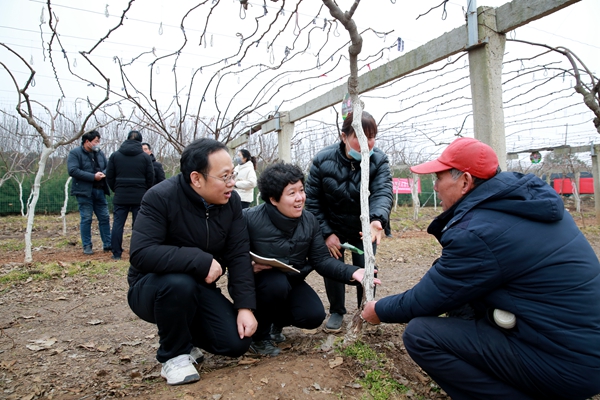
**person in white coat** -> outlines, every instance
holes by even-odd
[[[234,170],[237,174],[235,189],[241,197],[242,208],[248,208],[254,199],[254,189],[257,184],[257,179],[255,171],[256,167],[256,159],[251,155],[249,151],[245,149],[240,149],[233,161],[237,164]]]

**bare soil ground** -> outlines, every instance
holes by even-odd
[[[174,399],[354,399],[371,398],[361,381],[369,367],[353,358],[342,356],[335,346],[337,336],[326,334],[322,330],[308,331],[288,327],[283,330],[288,340],[281,344],[282,355],[272,358],[260,358],[251,354],[235,359],[206,354],[206,359],[200,366],[201,382],[170,388],[160,377],[160,366],[154,357],[158,342],[156,327],[137,318],[127,306],[126,261],[112,261],[109,253],[97,252],[91,256],[82,255],[78,231],[78,215],[68,215],[67,236],[62,235],[62,221],[56,216],[36,217],[36,229],[33,236],[34,263],[24,265],[23,238],[25,221],[17,216],[0,218],[0,279],[18,272],[24,274],[20,281],[0,281],[0,399],[96,399],[113,398]],[[412,221],[412,210],[399,208],[392,216],[393,238],[386,238],[377,249],[377,264],[383,284],[377,291],[378,298],[406,290],[418,282],[441,251],[439,244],[425,232],[431,218],[442,210],[422,209],[418,222]],[[384,325],[367,328],[362,339],[369,347],[387,357],[382,371],[409,390],[389,398],[442,399],[449,398],[407,355],[401,340],[403,325]],[[591,204],[583,214],[574,215],[599,255],[600,239],[596,225]],[[313,273],[307,279],[328,306],[321,277]],[[348,322],[356,309],[354,288],[347,289]],[[39,273],[46,265],[53,265],[45,278],[39,278]],[[93,235],[95,249],[102,249],[97,230]],[[128,243],[130,227],[123,242]]]

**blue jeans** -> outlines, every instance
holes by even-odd
[[[80,232],[83,247],[92,246],[91,233],[92,218],[94,213],[98,220],[100,233],[104,248],[111,248],[110,220],[107,201],[103,189],[92,189],[92,197],[77,195],[76,197],[78,202],[80,214]]]
[[[132,214],[132,224],[134,224],[141,205],[129,204],[126,205],[122,204],[113,204],[113,226],[111,235],[112,251],[113,255],[119,257],[122,255],[123,250],[122,245],[124,225],[125,225],[130,210]]]

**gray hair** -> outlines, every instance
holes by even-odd
[[[453,179],[453,180],[457,180],[464,172],[459,170],[455,168],[451,168],[453,169],[450,169],[450,173]],[[484,179],[476,177],[472,175],[474,187],[476,187],[483,183],[487,181],[489,179]],[[499,167],[498,167],[494,176],[501,172],[501,168]]]

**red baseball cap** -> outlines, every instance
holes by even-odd
[[[436,173],[454,168],[463,172],[468,172],[475,177],[485,179],[489,179],[495,175],[499,165],[498,158],[493,149],[488,145],[478,140],[471,138],[461,137],[452,142],[442,153],[437,159],[414,166],[409,169],[414,173],[419,174]]]

